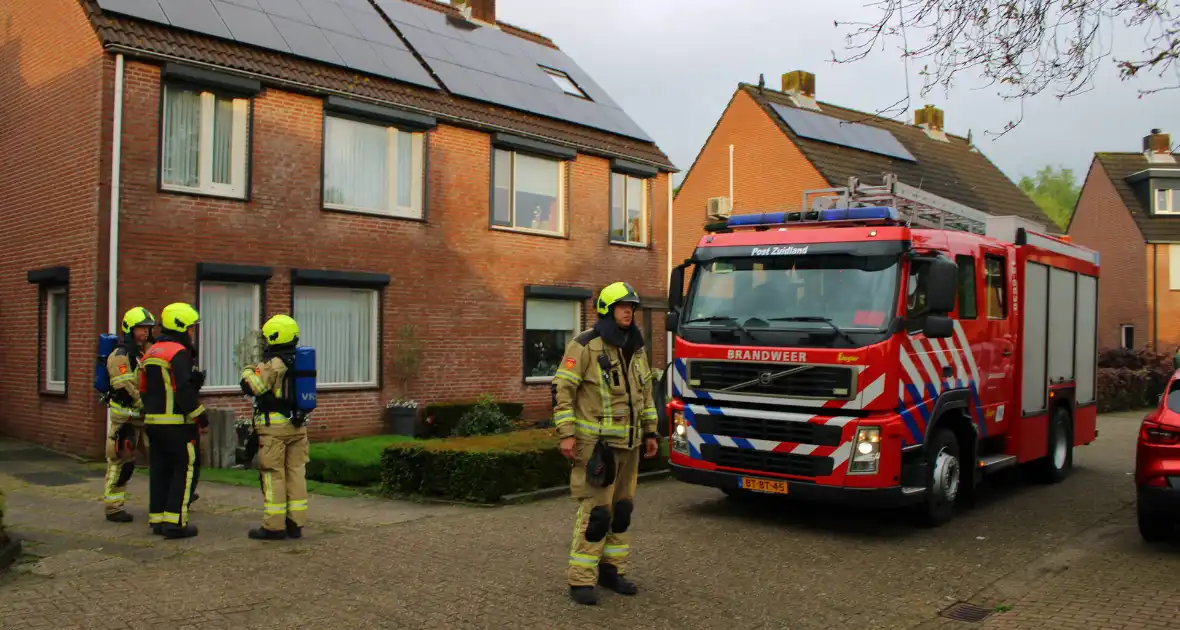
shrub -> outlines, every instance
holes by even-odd
[[[1099,412],[1123,411],[1155,406],[1174,370],[1170,356],[1145,349],[1135,351],[1120,348],[1104,350],[1098,356],[1097,393]]]
[[[425,437],[443,438],[452,436],[461,419],[478,405],[479,401],[456,401],[430,404],[425,406],[423,415],[427,421],[423,432]],[[517,419],[522,415],[524,408],[523,403],[497,402],[496,404],[504,415],[513,420]]]
[[[570,464],[560,452],[557,439],[551,430],[536,429],[493,435],[448,438],[393,445],[386,449],[382,459],[383,490],[390,493],[408,494],[489,503],[499,501],[504,495],[569,485]],[[666,441],[658,458],[640,461],[640,473],[667,468]]]
[[[4,523],[5,501],[4,492],[2,488],[0,488],[0,551],[8,544],[8,538],[4,528]]]
[[[413,437],[389,434],[328,442],[315,442],[310,445],[310,459],[306,468],[307,479],[351,486],[367,486],[379,484],[381,479],[382,454],[385,448],[395,443],[413,441]]]
[[[494,398],[485,394],[480,399],[475,406],[461,417],[452,435],[457,436],[489,435],[506,433],[514,429],[513,421],[498,407]]]

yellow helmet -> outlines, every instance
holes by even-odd
[[[160,324],[163,329],[182,333],[186,332],[193,326],[200,322],[200,317],[198,311],[189,304],[177,302],[167,305],[161,312]]]
[[[295,320],[289,316],[284,314],[280,314],[272,317],[266,321],[262,328],[262,332],[269,345],[282,345],[292,343],[298,341],[299,328]]]
[[[599,314],[604,316],[609,313],[611,306],[618,303],[625,302],[633,303],[637,305],[640,303],[640,298],[633,288],[627,282],[616,282],[602,289],[596,302],[596,309]]]
[[[131,332],[135,327],[152,327],[156,325],[155,317],[145,308],[140,306],[136,306],[126,312],[123,317],[121,327],[122,332],[126,334]]]

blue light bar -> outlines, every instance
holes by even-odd
[[[879,206],[877,207],[843,208],[828,209],[818,212],[814,211],[804,212],[788,212],[784,211],[746,214],[731,216],[727,222],[727,227],[750,227],[789,224],[804,224],[833,221],[900,220],[896,208]]]

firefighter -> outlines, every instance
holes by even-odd
[[[200,319],[197,310],[187,303],[172,303],[162,310],[160,319],[161,335],[142,360],[139,378],[147,434],[152,446],[150,450],[150,496],[149,519],[154,533],[170,538],[185,538],[197,535],[197,528],[189,523],[189,505],[193,484],[199,464],[199,439],[208,429],[206,410],[200,402],[192,379],[194,350],[191,332]]]
[[[119,523],[132,522],[133,516],[124,510],[126,486],[134,472],[137,454],[147,450],[137,372],[144,353],[149,349],[153,340],[152,330],[156,323],[152,314],[140,305],[126,311],[121,322],[122,339],[115,351],[110,354],[106,363],[110,387],[108,401],[111,421],[109,438],[106,445],[107,467],[104,490],[104,507],[107,520]]]
[[[625,577],[628,567],[631,517],[641,448],[646,459],[658,453],[657,415],[653,400],[651,371],[645,358],[643,334],[633,319],[639,297],[627,282],[616,282],[602,289],[596,302],[598,323],[569,342],[554,379],[554,422],[562,453],[573,462],[570,484],[572,497],[578,504],[574,534],[571,542],[567,577],[571,598],[579,604],[594,605],[598,600],[595,584],[624,595],[636,595],[638,586]]]
[[[255,399],[254,429],[258,438],[260,484],[263,496],[263,516],[261,526],[249,532],[249,539],[276,540],[302,537],[302,527],[306,524],[308,500],[305,471],[309,456],[309,445],[304,416],[296,411],[294,397],[295,385],[293,377],[295,349],[298,342],[299,329],[296,320],[282,313],[269,319],[261,329],[266,341],[262,362],[242,370],[240,383],[243,393]]]

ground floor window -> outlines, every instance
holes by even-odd
[[[317,387],[339,387],[376,386],[379,354],[379,295],[376,290],[368,289],[310,286],[297,286],[294,290],[294,316],[300,327],[300,344],[316,348],[317,376]]]
[[[524,375],[528,381],[547,381],[553,377],[558,368],[567,344],[581,329],[582,302],[571,300],[562,300],[530,298],[526,299],[524,340],[525,344]]]
[[[64,392],[65,388],[68,345],[68,299],[65,287],[54,287],[45,290],[45,317],[44,330],[45,348],[46,390],[54,392]]]
[[[237,389],[241,369],[254,359],[253,350],[260,326],[260,285],[252,283],[216,282],[202,282],[200,286],[200,304],[201,324],[198,329],[199,333],[198,347],[200,367],[206,371],[205,391]]]

